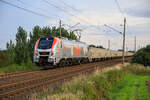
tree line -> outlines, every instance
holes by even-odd
[[[0,56],[1,54],[0,61],[0,66],[6,65],[3,63],[5,62],[6,64],[7,65],[14,64],[14,63],[17,64],[32,64],[33,59],[34,47],[37,40],[38,39],[42,37],[47,37],[54,36],[58,37],[60,34],[59,35],[59,30],[60,28],[54,26],[52,27],[47,27],[49,26],[43,27],[41,28],[40,26],[36,26],[31,30],[33,31],[28,34],[30,35],[28,35],[26,30],[22,27],[19,27],[16,34],[16,43],[14,43],[11,39],[6,45],[6,51],[0,51]],[[72,32],[68,32],[67,30],[62,27],[61,30],[61,35],[62,37],[66,37],[73,40],[77,40],[77,36]],[[5,60],[7,61],[3,61],[4,60]],[[7,55],[7,59],[6,57]]]
[[[88,46],[90,47],[94,47],[96,48],[107,49],[105,48],[101,45],[95,46],[97,45],[92,44],[90,45]]]

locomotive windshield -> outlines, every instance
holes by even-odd
[[[41,49],[50,49],[52,47],[53,39],[54,38],[45,39],[47,38],[43,39],[40,40],[38,48]]]

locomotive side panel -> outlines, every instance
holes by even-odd
[[[87,45],[85,43],[73,41],[71,40],[63,40],[62,38],[61,42],[57,43],[57,45],[56,52],[54,56],[56,60],[56,64],[54,65],[59,64],[63,61],[64,62],[70,61],[71,62],[80,62],[80,60],[87,59],[88,59],[88,54]]]

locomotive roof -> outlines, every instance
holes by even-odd
[[[69,41],[72,42],[73,42],[85,44],[87,43],[75,40],[69,39],[65,37],[55,37],[60,39],[64,41],[65,41],[65,40],[69,42]],[[51,37],[41,37],[40,40],[48,38],[46,39],[49,39],[56,38],[53,36],[49,36]]]

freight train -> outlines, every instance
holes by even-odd
[[[35,63],[43,68],[47,68],[57,66],[67,66],[76,64],[80,64],[90,62],[103,60],[110,59],[123,56],[122,55],[122,52],[118,51],[108,50],[99,48],[89,47],[86,43],[73,40],[70,40],[66,38],[62,38],[54,37],[50,36],[52,37],[45,38],[41,38],[36,41],[34,52],[34,63]],[[128,52],[124,55],[127,56],[132,56],[133,54],[129,52]]]

